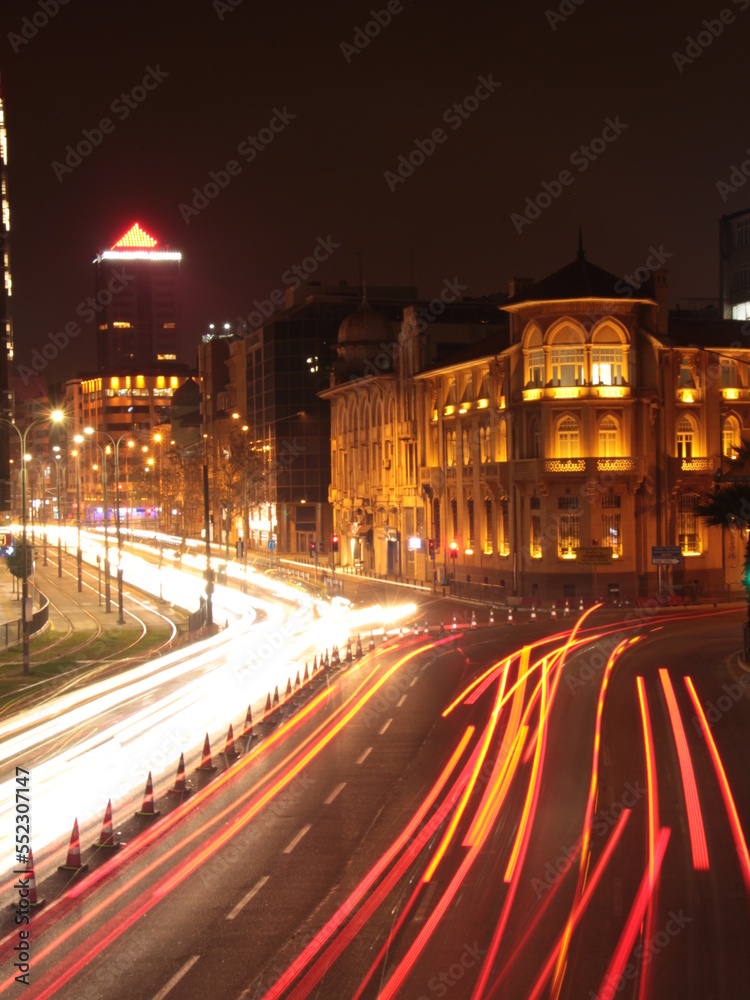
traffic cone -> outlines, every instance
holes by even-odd
[[[440,629],[440,635],[444,635],[445,633],[444,620],[441,620]]]
[[[160,814],[159,810],[155,810],[154,803],[152,775],[149,770],[141,809],[135,814],[139,816],[154,817]]]
[[[325,654],[324,664],[326,669],[329,668],[330,663],[328,647],[326,647]]]
[[[273,716],[273,709],[270,692],[268,692],[267,699],[264,711],[263,722],[264,723],[270,726],[274,726],[277,722]]]
[[[414,635],[419,637],[420,631],[418,622],[415,622],[414,631]]]
[[[477,629],[476,614],[475,610],[472,610],[471,629]]]
[[[185,771],[184,754],[181,752],[174,786],[169,788],[168,792],[172,794],[179,794],[188,793],[193,789],[189,789],[187,785]]]
[[[285,693],[285,701],[291,697],[292,693],[292,688],[291,679],[289,676]]]
[[[275,686],[273,701],[273,707],[275,708],[279,707],[280,703],[279,693],[278,689],[278,685]]]
[[[491,607],[489,619],[489,623],[490,625],[494,624],[495,619],[494,618],[494,607]]]
[[[455,612],[453,616],[452,629],[454,631],[456,631],[457,627],[457,622]]]
[[[95,842],[94,847],[99,848],[107,847],[108,848],[118,849],[122,845],[118,842],[115,842],[113,828],[111,799],[109,799],[106,809],[99,840]]]
[[[314,675],[317,671],[318,669],[318,665],[317,654],[315,654],[312,669],[312,674]],[[321,656],[321,668],[323,664],[322,658]]]
[[[533,605],[532,603],[531,620],[533,621],[537,620],[537,615],[535,602]]]
[[[567,599],[565,600],[564,611],[564,617],[568,617],[570,615],[569,600]]]
[[[351,639],[349,638],[347,639],[346,656],[346,662],[351,664],[352,660],[352,654]]]
[[[299,670],[297,670],[294,685],[294,689],[297,690],[301,687],[301,684]]]
[[[216,766],[212,764],[211,752],[208,732],[205,737],[201,763],[197,768],[197,770],[211,772],[217,770]]]
[[[580,598],[579,599],[579,606],[578,610],[583,612],[584,608],[584,605],[582,597]]]
[[[429,634],[429,628],[428,623],[426,618],[425,620],[423,629],[423,633],[426,635]]]
[[[508,605],[508,616],[507,620],[509,624],[513,624],[513,611],[512,606]]]
[[[357,659],[361,659],[363,655],[363,650],[362,646],[361,637],[359,633],[357,638],[355,655]]]
[[[308,665],[306,661],[305,668],[303,678],[303,684],[309,683],[310,675],[309,676]],[[314,662],[314,671],[316,666],[315,661]]]
[[[551,611],[551,619],[556,621],[557,615],[555,603],[555,602],[552,602]]]
[[[375,643],[373,631],[371,629],[371,633],[368,645],[368,650],[373,650],[375,647]]]
[[[252,708],[249,703],[246,715],[243,732],[242,734],[243,738],[248,736],[252,737],[254,735],[253,726]]]
[[[79,831],[77,818],[76,817],[71,835],[66,863],[58,867],[58,870],[65,871],[83,871],[88,869],[88,865],[83,865],[81,861],[81,857]]]
[[[230,722],[228,730],[225,746],[222,752],[222,755],[228,757],[237,757],[242,753],[236,745],[235,745],[233,733],[233,727]]]
[[[34,869],[33,852],[30,848],[29,853],[26,863],[26,873],[28,876],[28,894],[27,898],[30,906],[35,907],[40,907],[45,904],[45,900],[38,898]],[[14,902],[13,907],[17,906]]]

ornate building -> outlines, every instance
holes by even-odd
[[[659,584],[715,592],[739,584],[743,544],[734,527],[707,529],[696,515],[698,495],[709,488],[750,426],[750,342],[741,323],[669,317],[666,274],[660,271],[632,297],[622,296],[622,279],[586,261],[582,246],[571,264],[538,283],[518,282],[499,309],[510,319],[507,335],[497,321],[490,337],[479,340],[488,327],[475,329],[472,344],[445,360],[431,360],[429,344],[444,321],[417,334],[413,310],[407,310],[391,363],[375,376],[351,377],[358,364],[374,364],[378,353],[366,327],[355,348],[348,326],[339,336],[340,373],[324,395],[332,404],[332,502],[343,564],[356,564],[368,572],[432,581],[429,539],[435,548],[437,578],[501,584],[509,595],[562,600],[595,595],[635,599],[654,592]],[[679,560],[676,566],[656,565],[655,560]]]

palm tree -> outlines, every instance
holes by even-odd
[[[711,492],[702,495],[698,504],[698,515],[710,526],[728,527],[747,531],[750,527],[750,442],[744,441],[739,447],[735,447],[731,471],[727,473],[719,473]],[[746,591],[748,606],[748,622],[750,626],[750,539],[746,539],[742,581]]]

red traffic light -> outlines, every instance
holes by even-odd
[[[331,548],[332,552],[338,552],[339,548],[339,537],[337,534],[333,534],[331,540]]]
[[[450,557],[454,559],[457,558],[458,552],[458,544],[455,540],[450,543]]]

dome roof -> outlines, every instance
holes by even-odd
[[[382,342],[389,343],[393,341],[395,336],[393,326],[387,318],[376,310],[364,299],[360,306],[351,314],[344,319],[338,331],[338,344],[378,343]]]

